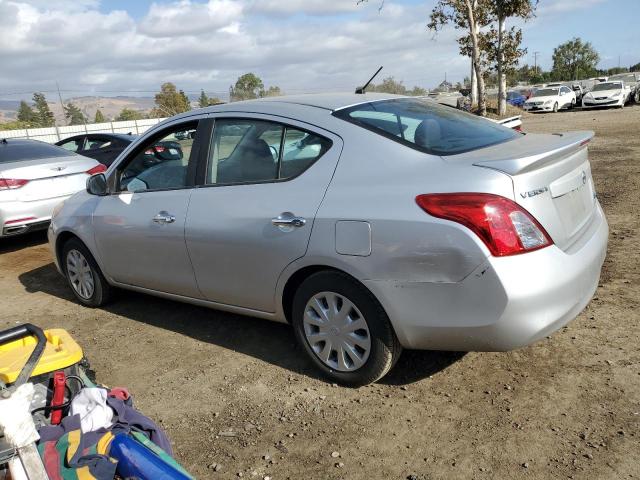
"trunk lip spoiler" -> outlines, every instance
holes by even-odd
[[[559,137],[563,140],[556,140],[548,150],[533,154],[520,157],[515,157],[507,159],[474,161],[472,165],[492,169],[511,175],[526,173],[553,163],[560,158],[565,157],[584,148],[586,148],[595,135],[593,131],[577,131],[568,133],[552,134],[554,137]],[[543,136],[551,136],[549,135],[540,135]]]

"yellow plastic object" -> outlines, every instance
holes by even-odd
[[[35,376],[48,373],[66,368],[81,361],[83,357],[83,351],[66,330],[62,329],[44,330],[47,341],[45,349],[32,375]],[[6,384],[14,383],[37,342],[35,338],[30,336],[0,346],[0,380]]]

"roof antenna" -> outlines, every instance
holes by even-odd
[[[373,80],[383,68],[383,66],[382,65],[368,81],[364,86],[356,88],[355,93],[358,94],[364,94],[366,89],[370,84]]]

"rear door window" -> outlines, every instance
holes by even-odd
[[[207,169],[206,183],[210,185],[223,185],[266,182],[289,179],[299,175],[308,168],[330,148],[331,141],[318,135],[279,123],[255,119],[216,119]]]
[[[477,116],[446,106],[441,105],[431,100],[403,98],[365,103],[335,111],[333,115],[415,149],[437,155],[452,155],[482,148],[511,140],[521,135],[513,130]]]

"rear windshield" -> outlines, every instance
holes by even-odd
[[[74,156],[75,154],[57,146],[38,141],[28,141],[7,139],[5,144],[5,141],[0,140],[0,163],[4,163],[39,159],[46,158],[57,157]]]
[[[513,139],[521,134],[490,121],[432,101],[406,98],[360,104],[334,112],[335,116],[355,124],[415,149],[438,155],[451,155],[478,149]]]

